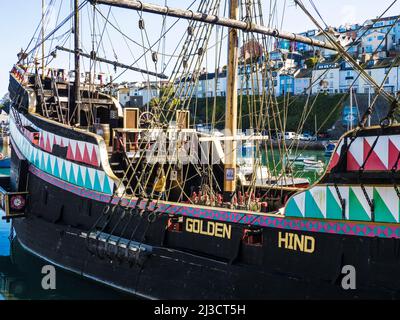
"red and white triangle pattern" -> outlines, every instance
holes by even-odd
[[[338,163],[339,162],[341,149],[343,145],[343,139],[342,139],[337,146],[334,153],[333,154],[331,159],[329,163],[328,170],[329,171],[337,165]]]
[[[400,135],[390,135],[388,136],[379,136],[379,137],[373,149],[372,148],[377,137],[376,136],[364,137],[357,137],[351,145],[348,153],[347,154],[347,171],[358,171],[365,161],[364,171],[383,171],[392,170],[399,156],[400,148]],[[400,162],[398,165],[400,171]]]
[[[72,139],[66,139],[69,140],[65,142],[65,146],[68,146],[67,159],[88,164],[95,166],[99,166],[99,162],[98,147],[93,144],[80,141],[70,140]]]
[[[62,147],[68,147],[67,154],[67,159],[91,165],[96,167],[100,166],[98,146],[94,145],[94,144],[81,141],[78,141],[59,136],[42,130],[40,133],[39,146],[41,149],[49,153],[52,153],[54,145],[58,145]]]

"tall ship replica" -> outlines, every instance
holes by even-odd
[[[295,1],[299,11],[307,15],[326,38],[319,40],[279,30],[273,0],[268,18],[264,18],[260,0],[197,0],[184,9],[132,0],[51,1],[43,11],[43,17],[30,44],[18,54],[18,60],[10,73],[9,93],[11,101],[10,112],[11,173],[9,185],[2,188],[2,207],[21,245],[27,250],[51,263],[95,281],[148,299],[254,299],[277,298],[356,298],[399,297],[400,281],[399,167],[400,153],[400,128],[395,119],[398,105],[397,97],[387,93],[341,45],[337,38],[319,23],[301,1]],[[375,111],[376,97],[355,128],[341,137],[325,171],[318,181],[311,184],[285,160],[291,151],[299,150],[295,139],[291,143],[283,139],[290,107],[277,101],[273,87],[275,62],[268,53],[276,41],[291,41],[334,52],[358,73],[355,80],[362,77],[391,107],[378,126],[366,127],[367,120]],[[143,90],[154,95],[143,107],[123,107],[115,97],[116,81],[126,72],[142,76],[146,84]],[[115,70],[115,78],[100,82],[98,73],[106,68]],[[312,112],[313,104],[305,105],[298,132]],[[207,91],[218,92],[222,81],[226,81],[226,96],[221,99]],[[355,273],[355,285],[345,285],[352,269]],[[326,119],[337,106],[326,106]],[[123,53],[114,51],[125,44],[130,49]],[[54,17],[55,27],[49,31],[49,17]],[[204,97],[198,96],[199,89],[205,82]],[[216,71],[210,75],[204,71],[211,65]],[[61,17],[64,10],[70,10],[63,21]],[[119,56],[131,61],[118,62]],[[70,68],[55,68],[56,63]],[[117,20],[114,15],[117,10],[121,18]]]

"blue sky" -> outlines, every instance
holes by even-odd
[[[41,0],[18,0],[8,1],[2,0],[0,8],[1,51],[0,56],[0,97],[7,91],[8,81],[8,72],[16,60],[16,53],[27,45],[41,17]],[[352,23],[356,22],[363,23],[366,19],[378,16],[394,0],[319,0],[313,0],[328,25],[338,26],[347,22]],[[315,27],[313,25],[300,9],[294,6],[292,0],[278,0],[278,16],[280,21],[284,12],[283,29],[292,32],[301,32]],[[113,32],[110,27],[108,36],[112,39],[105,47],[103,52],[107,57],[112,58],[115,50],[118,55],[118,61],[130,63],[144,51],[138,46],[130,45],[130,52],[121,35]],[[136,41],[142,43],[141,35],[137,28],[138,13],[121,9],[113,8],[111,12],[123,31]],[[144,14],[144,18],[150,43],[154,42],[160,34],[161,26],[161,18]],[[166,42],[166,53],[172,54],[179,38],[188,24],[181,22],[176,25],[168,36]],[[187,7],[193,0],[168,0],[168,5],[175,7]],[[61,13],[61,17],[65,17],[68,13],[70,0],[63,0]],[[90,32],[86,24],[83,28],[83,35],[85,43],[90,47]],[[67,56],[61,54],[56,62],[67,68],[70,62]],[[140,76],[136,74],[127,72],[120,80],[140,80]],[[396,3],[387,15],[400,14],[400,4]],[[264,17],[268,15],[270,0],[262,1],[264,8]],[[50,23],[55,23],[60,0],[56,0],[55,12]],[[84,20],[91,12],[86,8],[82,14]],[[163,4],[165,0],[146,0],[149,2]],[[101,10],[106,16],[108,12],[107,7],[101,5]],[[309,0],[302,0],[308,7],[312,11]],[[138,66],[145,67],[145,61],[141,61]],[[208,61],[206,66],[211,69],[213,64]],[[174,20],[172,19],[166,24],[171,25]]]

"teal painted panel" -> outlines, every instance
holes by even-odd
[[[303,217],[302,212],[301,212],[293,198],[291,198],[288,202],[285,209],[285,214],[286,216],[297,217]]]
[[[327,205],[327,219],[343,219],[342,214],[342,209],[341,207],[336,200],[330,189],[330,188],[327,187],[327,199],[326,197]]]
[[[374,188],[373,195],[374,202],[375,208],[375,221],[380,222],[396,222],[396,221],[392,213],[384,202],[376,188]],[[396,198],[395,201],[399,201]]]
[[[323,214],[313,197],[310,191],[306,191],[305,198],[305,217],[312,218],[318,218],[322,219],[324,218]]]
[[[357,197],[353,190],[350,186],[349,191],[349,219],[351,220],[364,221],[369,221],[371,220],[364,208]]]

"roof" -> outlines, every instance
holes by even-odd
[[[211,80],[215,79],[216,75],[215,71],[211,73],[203,73],[198,76],[198,79],[199,81],[204,80]],[[180,82],[187,82],[194,81],[194,79],[196,79],[191,76],[186,76],[188,77],[183,77],[175,81],[175,84],[177,84]],[[226,78],[227,74],[226,71],[221,71],[223,72],[219,72],[217,75],[218,78]]]
[[[152,85],[148,86],[146,86],[148,85],[144,86],[138,89],[138,91],[147,90],[149,89],[154,90],[158,90],[159,88],[159,86]]]
[[[392,16],[380,18],[371,19],[371,21],[375,23],[375,22],[382,21],[395,20],[399,18],[399,15],[395,15],[397,16]]]
[[[394,63],[395,59],[396,58],[390,57],[388,58],[386,58],[378,60],[377,61],[374,65],[368,68],[368,69],[383,68],[387,68],[392,66],[392,64],[395,66],[400,66],[400,62],[399,61]]]
[[[301,69],[297,74],[295,77],[296,78],[311,78],[312,76],[312,69]]]

